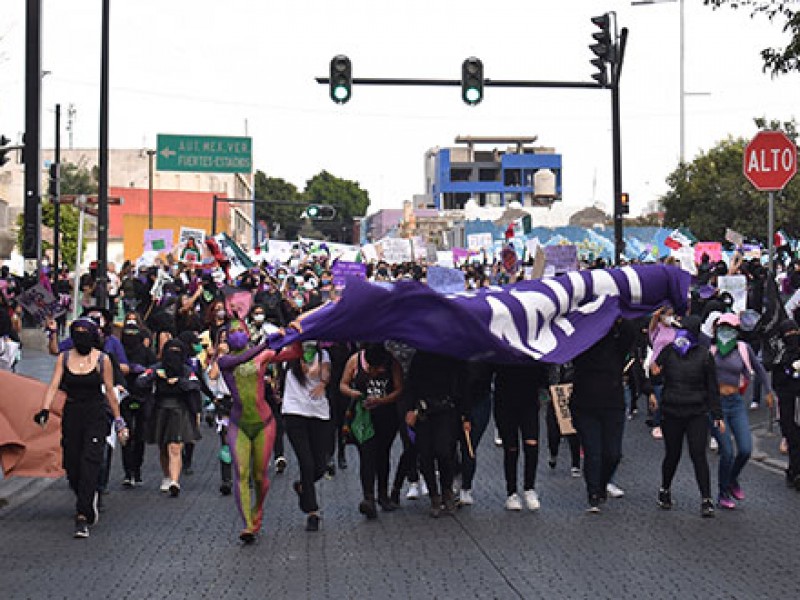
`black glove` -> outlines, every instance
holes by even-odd
[[[50,411],[47,409],[43,409],[36,413],[34,417],[34,422],[39,425],[43,427],[45,426],[49,418]]]

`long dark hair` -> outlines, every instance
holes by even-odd
[[[305,371],[303,370],[304,356],[290,361],[288,361],[288,368],[301,386],[305,386],[307,382],[307,377]],[[320,349],[319,344],[315,344],[315,352],[318,359],[320,356]]]

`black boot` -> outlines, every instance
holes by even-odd
[[[438,518],[440,516],[442,507],[442,497],[438,495],[430,495],[431,506],[430,511],[430,516],[434,518]]]
[[[444,506],[443,509],[443,514],[451,516],[455,514],[457,507],[456,503],[455,496],[451,488],[448,488],[443,491],[442,501]]]
[[[372,520],[377,518],[377,510],[374,497],[365,497],[359,504],[359,512],[364,515],[365,515],[367,519]]]

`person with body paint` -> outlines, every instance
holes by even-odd
[[[290,360],[301,356],[302,349],[299,343],[277,352],[269,348],[267,337],[259,345],[247,349],[249,338],[246,325],[240,321],[232,321],[225,342],[221,342],[217,348],[216,369],[212,368],[209,375],[212,379],[219,373],[227,386],[232,401],[227,440],[233,463],[234,493],[244,525],[239,537],[245,543],[252,543],[262,526],[263,506],[270,484],[267,470],[276,435],[276,425],[275,416],[266,401],[264,376],[269,363]],[[251,498],[250,479],[254,483],[255,499]]]

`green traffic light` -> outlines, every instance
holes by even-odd
[[[349,88],[343,85],[339,85],[334,88],[333,93],[335,99],[340,102],[345,102],[349,97],[350,93]]]
[[[475,104],[479,103],[481,99],[481,95],[480,90],[474,87],[469,87],[465,92],[464,96],[466,101],[471,104]]]
[[[314,218],[318,216],[319,212],[319,207],[317,206],[309,206],[306,210],[306,215],[310,218]]]

